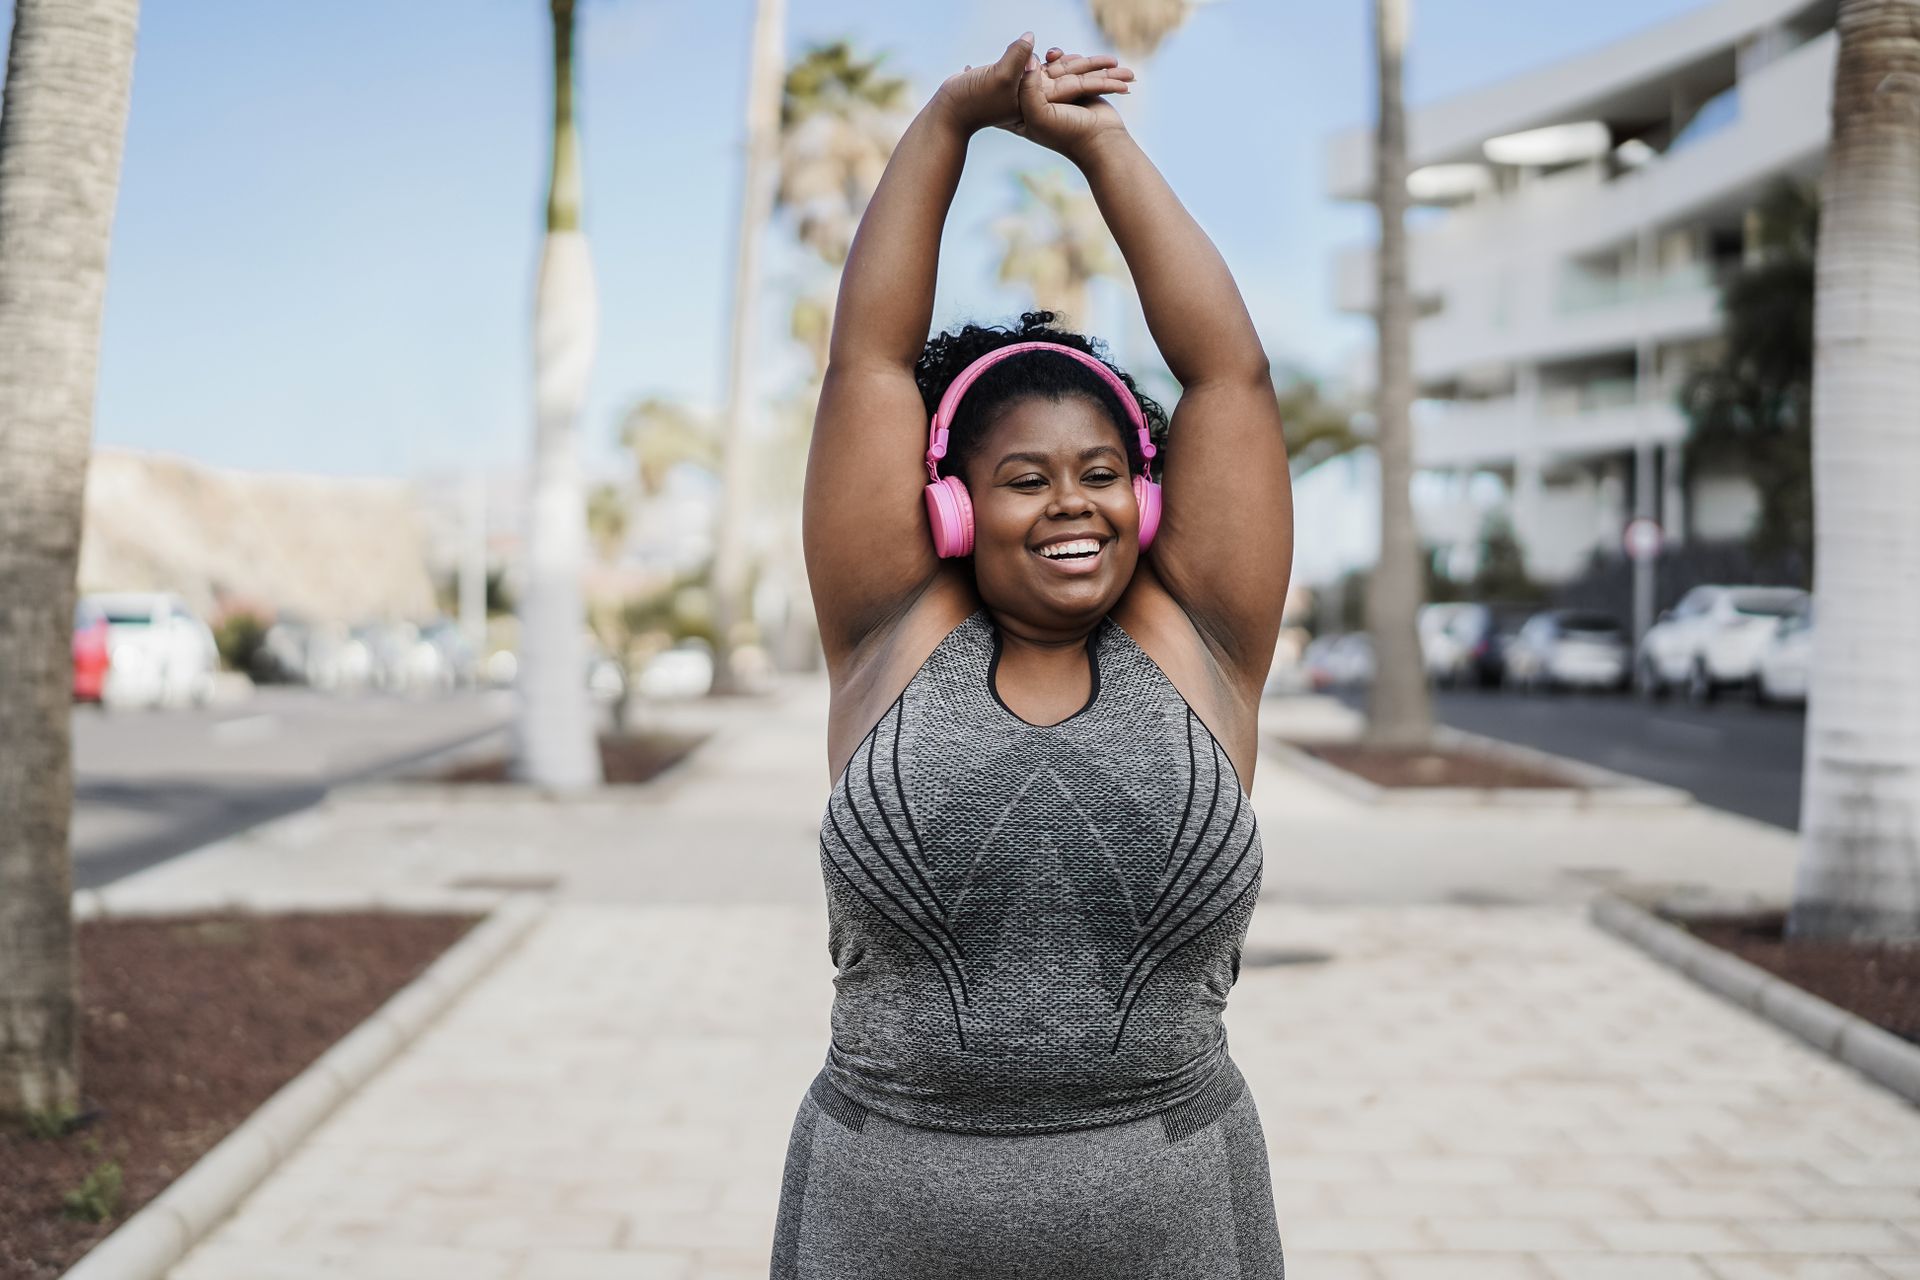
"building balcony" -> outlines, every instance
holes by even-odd
[[[1610,182],[1596,165],[1550,175],[1500,199],[1461,207],[1410,238],[1410,284],[1426,315],[1415,328],[1415,364],[1422,380],[1443,380],[1464,370],[1505,362],[1551,360],[1631,348],[1643,337],[1658,342],[1680,341],[1717,332],[1717,294],[1706,263],[1697,261],[1668,270],[1642,286],[1631,275],[1610,282],[1580,275],[1579,260],[1628,251],[1647,234],[1737,219],[1783,174],[1817,174],[1826,142],[1836,37],[1829,31],[1742,79],[1733,115],[1718,127]],[[1361,245],[1341,253],[1335,263],[1335,303],[1348,313],[1371,314],[1375,303],[1374,248]]]
[[[1643,437],[1656,446],[1683,441],[1689,425],[1668,396],[1639,407],[1632,401],[1632,382],[1604,383],[1578,392],[1543,393],[1533,414],[1526,414],[1516,399],[1479,402],[1417,402],[1414,415],[1415,464],[1422,469],[1468,469],[1509,465],[1524,453],[1537,453],[1543,464],[1632,450]]]

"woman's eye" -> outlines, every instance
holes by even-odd
[[[1103,471],[1094,473],[1088,477],[1089,481],[1097,483],[1108,483],[1118,478],[1117,474],[1110,471]]]
[[[1038,477],[1025,477],[1012,483],[1012,487],[1019,488],[1030,488],[1036,486],[1044,485],[1045,481]]]

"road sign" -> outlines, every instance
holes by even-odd
[[[1658,557],[1662,549],[1664,538],[1663,531],[1658,522],[1650,518],[1642,517],[1630,520],[1624,528],[1622,540],[1625,553],[1634,561],[1650,561]]]

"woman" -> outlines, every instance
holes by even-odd
[[[799,1106],[789,1147],[772,1264],[775,1278],[902,1280],[1020,1276],[1135,1280],[1281,1277],[1283,1265],[1260,1122],[1219,1023],[1260,884],[1261,845],[1245,786],[1254,771],[1258,701],[1276,639],[1291,560],[1291,495],[1277,404],[1258,337],[1221,257],[1129,136],[1105,95],[1127,92],[1133,74],[1108,56],[1034,55],[1030,33],[995,63],[950,77],[904,135],[862,221],[844,276],[806,480],[804,543],[832,685],[828,756],[834,787],[820,831],[836,988],[830,1057]],[[928,341],[940,234],[972,133],[1003,126],[1061,154],[1081,168],[1137,283],[1150,329],[1183,393],[1172,422],[1080,338],[1031,313],[1014,329],[966,328]]]

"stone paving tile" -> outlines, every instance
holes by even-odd
[[[1712,1280],[1712,1274],[1702,1262],[1688,1256],[1647,1254],[1594,1254],[1550,1255],[1537,1257],[1553,1280]]]
[[[1719,1257],[1709,1260],[1709,1268],[1719,1280],[1885,1280],[1884,1274],[1869,1261],[1857,1258],[1812,1256],[1792,1257],[1763,1255]]]
[[[603,1250],[544,1248],[530,1256],[512,1274],[512,1280],[694,1280],[696,1263],[691,1252],[646,1250]]]
[[[1244,968],[1227,1015],[1232,1047],[1261,1113],[1290,1272],[1304,1280],[1746,1280],[1765,1277],[1920,1280],[1920,1113],[1584,923],[1568,867],[1617,861],[1713,875],[1739,865],[1754,883],[1790,867],[1791,841],[1748,845],[1749,827],[1705,814],[1380,815],[1267,764],[1254,784],[1272,869],[1250,943],[1326,954],[1327,962]],[[817,753],[821,705],[798,701],[720,711],[722,738],[648,799],[577,807],[349,799],[126,889],[124,905],[168,903],[289,876],[287,894],[428,892],[479,869],[559,874],[556,907],[524,944],[333,1116],[173,1273],[175,1280],[336,1279],[764,1278],[785,1148],[795,1109],[825,1053],[833,982],[812,833],[827,780]],[[1475,906],[1440,900],[1505,878],[1533,905]],[[1556,866],[1517,874],[1514,859],[1548,850]]]
[[[1536,1260],[1524,1255],[1496,1253],[1462,1253],[1458,1254],[1416,1254],[1383,1256],[1375,1263],[1385,1280],[1544,1280],[1547,1274]]]

